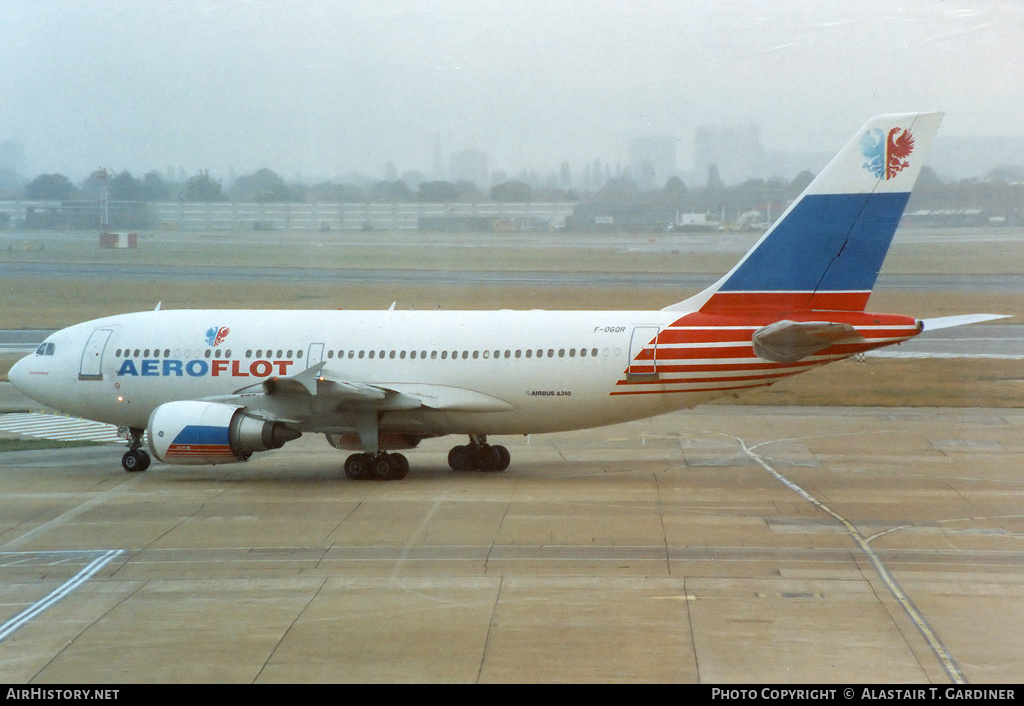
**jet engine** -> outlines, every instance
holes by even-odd
[[[265,421],[246,413],[245,408],[220,403],[197,401],[177,401],[160,405],[151,414],[147,429],[149,446],[154,456],[166,463],[188,465],[207,465],[246,461],[255,452],[279,448],[289,441],[299,438],[301,433],[280,422]]]

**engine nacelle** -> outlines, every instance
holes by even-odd
[[[265,421],[247,414],[244,408],[220,403],[197,401],[178,401],[160,405],[151,414],[147,429],[149,447],[155,457],[166,463],[188,465],[208,465],[245,461],[255,452],[279,448],[287,442],[300,437],[301,433],[280,422]]]

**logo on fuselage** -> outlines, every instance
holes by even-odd
[[[914,148],[914,139],[909,130],[900,128],[894,126],[887,135],[880,129],[876,128],[865,133],[861,140],[861,151],[866,160],[862,166],[878,178],[891,179],[904,169],[911,165],[908,159]]]
[[[213,326],[206,333],[206,341],[209,346],[219,346],[226,338],[231,330],[227,327],[219,327]]]

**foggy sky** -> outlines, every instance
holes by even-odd
[[[694,128],[706,123],[757,123],[766,149],[833,152],[868,118],[877,113],[940,109],[947,113],[940,135],[1024,135],[1024,79],[1024,6],[1017,2],[870,0],[854,3],[817,0],[613,1],[313,1],[0,0],[0,139],[24,143],[29,174],[61,172],[78,179],[101,166],[136,173],[182,167],[190,174],[204,168],[216,175],[245,174],[266,166],[289,178],[331,178],[355,170],[382,177],[387,162],[430,175],[436,144],[446,153],[472,147],[488,152],[490,169],[554,171],[566,159],[577,173],[587,161],[625,162],[630,138],[665,134],[678,138],[678,168],[690,168]]]

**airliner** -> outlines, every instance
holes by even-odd
[[[145,471],[153,457],[169,465],[238,463],[309,433],[323,434],[333,447],[352,451],[343,468],[351,479],[393,480],[407,477],[410,463],[402,453],[429,438],[462,434],[469,442],[453,446],[447,460],[453,470],[502,471],[511,463],[507,448],[487,441],[491,435],[523,435],[582,429],[640,419],[694,406],[719,396],[768,385],[828,363],[910,339],[925,329],[967,324],[1001,317],[979,314],[925,320],[864,311],[873,286],[941,118],[941,113],[882,115],[868,121],[733,269],[701,293],[656,311],[309,311],[157,310],[101,318],[57,331],[9,371],[9,381],[29,397],[65,413],[120,426],[129,445],[121,464],[126,471]]]

